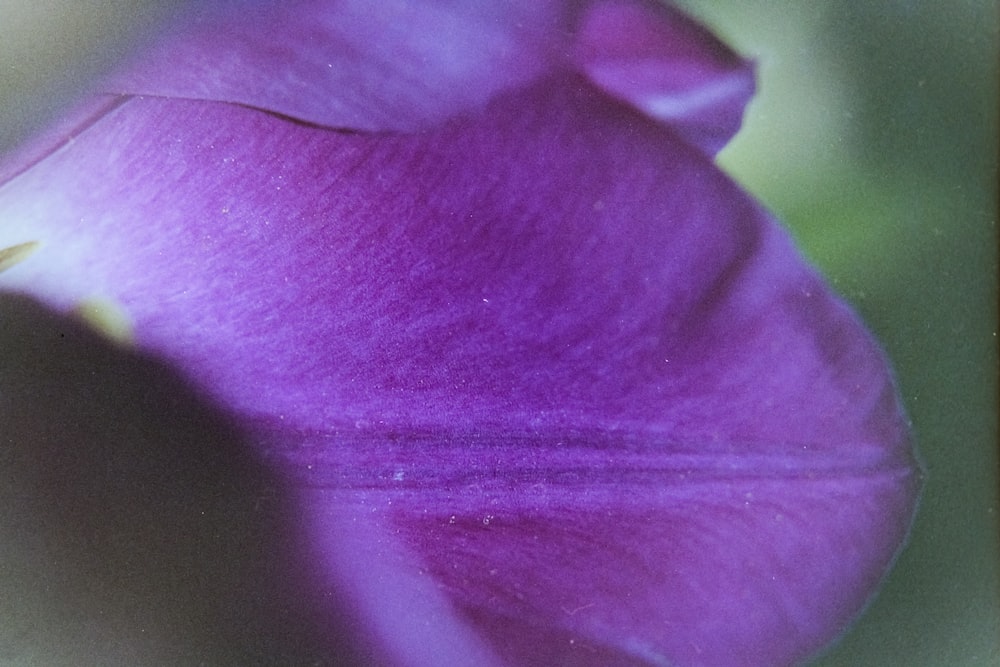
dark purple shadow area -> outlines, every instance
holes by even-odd
[[[0,294],[0,663],[63,665],[336,665],[356,662],[346,649],[352,632],[327,592],[315,591],[286,487],[246,447],[236,426],[164,364],[112,344],[74,320],[54,314],[28,298]]]

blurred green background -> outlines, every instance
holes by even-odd
[[[85,93],[92,78],[128,55],[164,17],[187,0],[11,0],[0,0],[0,154],[53,121],[68,102]]]
[[[837,645],[815,662],[815,666],[1000,666],[1000,543],[997,470],[997,144],[998,16],[995,2],[895,0],[869,3],[852,0],[684,0],[680,3],[740,52],[758,60],[759,94],[748,111],[743,131],[720,156],[721,165],[779,216],[790,228],[805,253],[864,317],[891,357],[928,476],[911,540],[875,601]]]

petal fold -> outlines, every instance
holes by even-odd
[[[435,126],[455,116],[480,110],[491,98],[567,68],[578,68],[606,90],[669,125],[693,143],[713,153],[738,130],[743,108],[753,91],[753,75],[749,66],[687,17],[654,1],[628,0],[574,3],[563,0],[510,0],[487,3],[340,0],[299,0],[280,2],[211,2],[197,6],[138,62],[108,83],[108,92],[165,96],[239,103],[324,126],[366,131],[412,131]]]
[[[205,3],[190,12],[133,66],[108,83],[110,92],[235,102],[324,126],[366,131],[411,131],[436,125],[455,115],[479,109],[496,94],[522,84],[551,69],[555,56],[548,49],[558,46],[573,13],[568,3],[551,0],[509,0],[497,3],[415,2],[408,0],[293,0],[289,2],[223,0]]]
[[[585,16],[576,43],[576,58],[579,66],[600,87],[677,130],[682,137],[713,155],[739,130],[745,107],[754,93],[755,83],[752,65],[738,57],[709,32],[672,8],[659,3],[647,3],[630,0],[607,0],[594,3]]]

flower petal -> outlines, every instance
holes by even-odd
[[[136,344],[163,354],[255,428],[261,447],[299,478],[320,559],[337,582],[350,558],[326,537],[330,511],[370,517],[370,530],[391,543],[379,557],[413,596],[436,581],[447,603],[428,602],[455,636],[454,655],[479,654],[473,629],[502,657],[533,664],[568,657],[589,664],[783,662],[802,658],[837,634],[862,607],[906,534],[918,480],[900,409],[882,356],[855,318],[801,262],[784,233],[701,154],[655,122],[595,90],[585,79],[565,73],[495,99],[484,112],[414,136],[337,133],[249,109],[214,103],[134,98],[0,190],[0,248],[37,240],[40,249],[1,278],[66,309],[91,296],[114,299],[133,317]],[[398,605],[385,609],[362,585],[353,603],[380,617],[387,637],[408,623]]]
[[[752,66],[735,55],[710,33],[666,5],[619,0],[594,3],[582,24],[576,45],[576,58],[579,65],[599,86],[678,130],[682,137],[710,153],[716,153],[740,128],[744,109],[754,92],[754,76]]]
[[[486,3],[296,0],[292,2],[217,2],[201,4],[134,66],[109,84],[109,91],[235,102],[322,125],[360,130],[416,130],[480,108],[494,96],[570,66],[578,67],[607,89],[659,119],[677,126],[693,142],[717,150],[738,128],[743,108],[754,88],[751,69],[687,17],[645,0],[581,3],[550,0],[514,0]]]
[[[236,102],[321,125],[362,130],[414,130],[478,108],[497,93],[530,80],[552,68],[551,35],[561,35],[570,11],[564,1],[542,0],[480,3],[344,0],[294,0],[290,2],[256,2],[221,1],[201,4],[192,11],[131,69],[109,84],[113,92]]]

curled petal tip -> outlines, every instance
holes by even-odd
[[[633,0],[603,0],[592,5],[584,18],[576,46],[576,57],[580,66],[597,85],[671,127],[689,142],[713,155],[739,130],[745,107],[755,90],[753,65],[736,55],[709,32],[677,11],[667,6]]]

